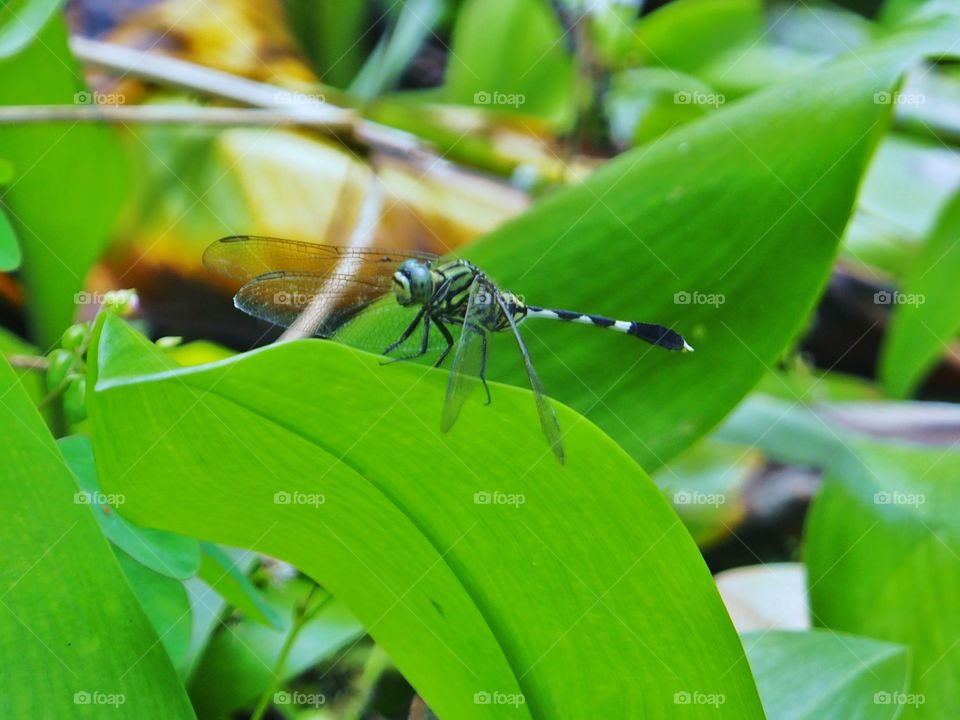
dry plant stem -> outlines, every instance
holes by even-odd
[[[212,107],[185,105],[180,106],[168,105],[40,105],[36,106],[10,106],[0,107],[0,124],[65,121],[70,122],[89,121],[119,123],[130,123],[244,126],[305,126],[331,132],[341,126],[331,125],[323,114],[316,114],[312,110]]]
[[[183,60],[146,52],[110,43],[74,36],[71,40],[71,49],[78,59],[90,65],[121,74],[145,79],[162,85],[177,87],[200,94],[230,100],[240,104],[277,111],[296,124],[307,124],[330,132],[348,134],[357,142],[383,152],[422,161],[433,157],[414,135],[363,119],[354,110],[335,106],[317,97],[226,73]]]
[[[5,356],[10,365],[16,368],[43,371],[47,371],[49,364],[47,358],[39,356],[11,354]]]

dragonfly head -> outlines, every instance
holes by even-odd
[[[426,262],[414,259],[408,259],[401,264],[393,276],[394,292],[398,302],[401,306],[420,305],[429,301],[433,292],[433,277],[429,266]]]

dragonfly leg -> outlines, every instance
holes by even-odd
[[[420,350],[417,352],[409,355],[392,358],[384,362],[381,362],[381,365],[387,365],[399,361],[403,361],[412,360],[423,356],[428,352],[429,342],[429,332],[431,324],[430,316],[426,316],[423,320],[424,327]]]
[[[454,345],[453,337],[448,328],[443,323],[438,320],[434,319],[434,322],[446,341],[447,345],[434,364],[434,367],[439,367],[450,353]]]
[[[486,371],[488,341],[487,332],[482,332],[482,356],[479,377],[482,383],[487,396],[486,406],[492,403],[492,399],[485,375]]]
[[[424,305],[410,324],[396,341],[386,348],[381,354],[386,355],[395,350],[407,340],[414,331],[424,317],[426,308]],[[385,363],[380,364],[387,364],[396,360],[407,359],[405,358],[397,358]]]

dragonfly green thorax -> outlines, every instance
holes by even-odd
[[[444,344],[433,364],[438,368],[452,351],[453,358],[441,423],[443,431],[451,429],[472,387],[481,382],[491,400],[485,377],[489,335],[505,331],[515,339],[536,403],[542,429],[557,459],[564,462],[562,434],[555,412],[545,397],[518,326],[527,318],[543,318],[610,329],[671,351],[692,351],[681,335],[661,325],[612,319],[603,316],[526,305],[521,298],[498,287],[484,272],[465,259],[442,262],[434,255],[325,245],[254,236],[238,236],[219,240],[206,249],[203,262],[211,270],[244,281],[234,297],[234,304],[246,313],[279,325],[290,325],[303,316],[317,319],[310,331],[320,336],[337,339],[400,360],[415,359],[436,350],[437,334]],[[383,314],[380,300],[392,294],[404,311]],[[458,339],[450,329],[460,328]]]

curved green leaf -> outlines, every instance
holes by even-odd
[[[904,701],[903,718],[943,718],[960,716],[960,614],[960,514],[960,454],[949,450],[893,445],[868,444],[863,440],[834,464],[810,511],[806,531],[805,561],[808,569],[813,620],[832,629],[902,643],[912,650],[910,697]]]
[[[21,259],[21,255],[15,232],[6,214],[0,206],[0,271],[8,271],[16,269],[20,265]]]
[[[140,528],[123,518],[117,510],[122,508],[125,498],[121,495],[109,498],[102,492],[97,478],[92,448],[89,439],[83,436],[73,436],[59,440],[60,449],[76,479],[81,491],[77,497],[80,502],[90,505],[105,536],[133,559],[159,574],[178,579],[186,579],[196,575],[201,562],[199,545],[196,540],[149,528]]]
[[[454,29],[445,87],[449,101],[498,112],[537,115],[562,123],[572,115],[573,63],[567,48],[565,32],[548,0],[466,0],[460,9]]]
[[[225,550],[211,543],[201,543],[203,554],[199,575],[202,579],[235,607],[251,617],[257,622],[280,628],[282,620],[266,601],[241,568],[240,564],[251,565],[254,559],[251,554],[245,553],[251,558],[243,563],[227,554]]]
[[[145,613],[153,626],[161,643],[174,665],[179,667],[184,660],[190,644],[192,627],[191,608],[187,591],[182,581],[158,573],[142,564],[120,549],[115,547],[116,556]]]
[[[76,293],[82,289],[87,272],[102,251],[126,190],[126,166],[113,131],[105,126],[67,122],[10,124],[0,126],[0,155],[13,162],[18,176],[3,192],[3,202],[17,233],[23,254],[22,274],[28,298],[27,309],[34,341],[43,348],[51,347],[74,317]],[[65,19],[54,13],[32,43],[15,56],[0,59],[0,104],[67,104],[92,102],[78,67],[68,49]]]
[[[956,280],[960,273],[960,195],[956,195],[946,206],[905,279],[902,291],[877,293],[876,301],[893,306],[893,314],[880,365],[881,376],[891,394],[900,397],[908,395],[936,361],[949,350],[947,343],[960,331],[960,295],[956,291]]]
[[[669,325],[687,336],[697,353],[678,355],[639,345],[631,338],[569,324],[528,321],[523,329],[546,390],[602,427],[648,470],[662,464],[714,425],[734,406],[799,334],[825,283],[866,164],[889,119],[890,106],[875,101],[875,94],[891,90],[905,67],[926,52],[950,47],[956,24],[891,38],[883,45],[733,103],[608,162],[582,185],[558,191],[470,248],[468,256],[505,288],[521,293],[529,303]],[[520,385],[525,382],[514,350],[494,341],[489,366],[490,377]]]
[[[529,392],[495,386],[493,405],[468,404],[452,433],[441,437],[438,426],[447,373],[410,364],[380,365],[378,358],[324,340],[286,343],[197,368],[173,369],[155,346],[113,316],[105,316],[88,366],[97,382],[88,395],[98,469],[104,488],[126,495],[123,511],[137,522],[267,553],[294,563],[345,603],[441,717],[677,717],[676,693],[695,690],[725,695],[718,717],[761,718],[758,699],[737,638],[698,550],[656,487],[627,455],[593,426],[565,408],[557,408],[566,433],[568,465],[559,467],[542,437]],[[483,704],[484,694],[518,702],[523,704]]]
[[[803,632],[774,631],[746,633],[742,638],[761,695],[768,720],[890,720],[898,715],[901,698],[905,700],[909,661],[906,648],[900,645],[819,630]]]
[[[4,712],[11,717],[62,717],[95,718],[120,711],[130,717],[193,718],[193,713],[173,669],[87,507],[75,502],[76,485],[56,444],[6,361],[0,358],[0,431],[4,444],[0,457],[0,506],[5,510],[0,529],[3,546],[10,549],[0,570],[0,643],[5,661],[0,683]]]
[[[9,0],[0,7],[0,58],[12,56],[21,50],[33,40],[53,14],[57,12],[62,4],[62,0]]]

